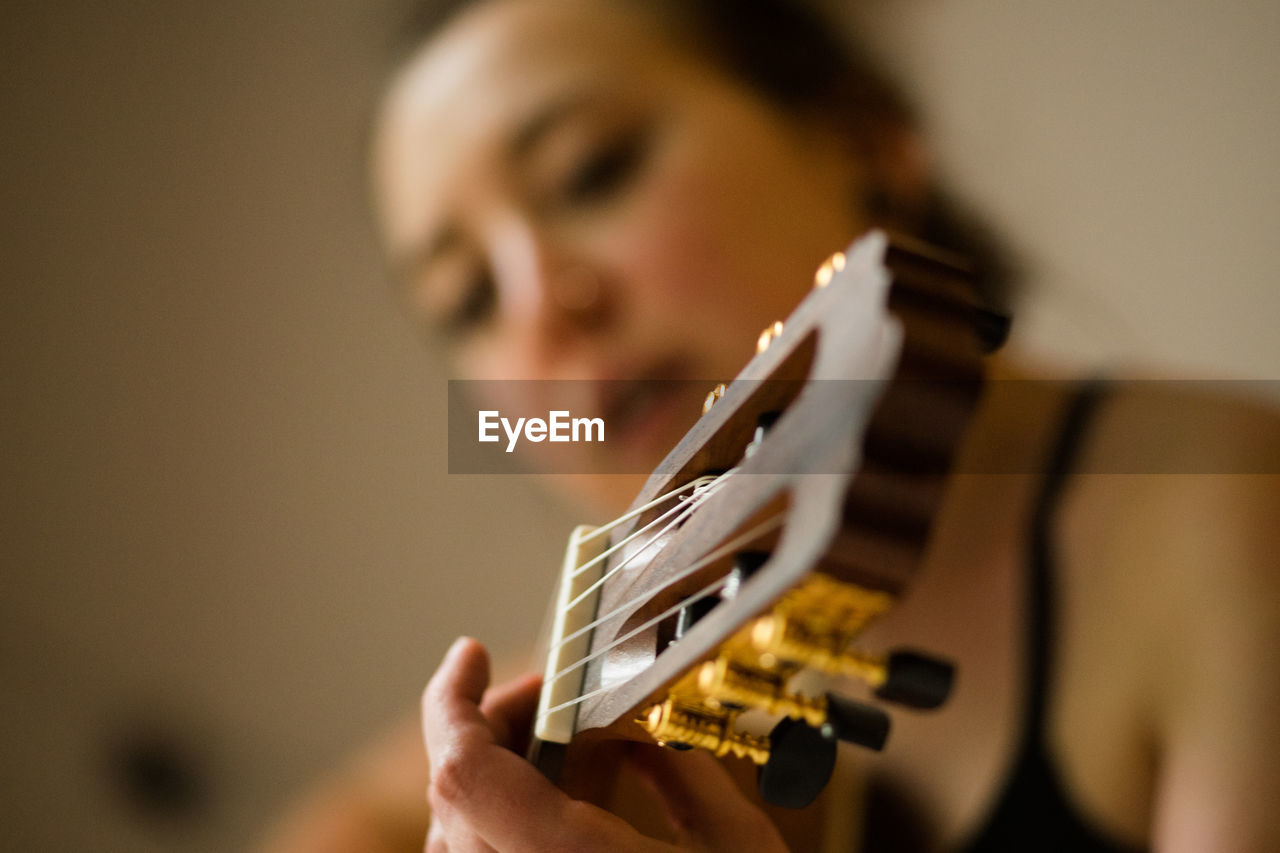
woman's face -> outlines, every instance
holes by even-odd
[[[651,467],[695,420],[709,383],[730,379],[752,355],[759,331],[788,314],[810,286],[817,265],[866,227],[855,206],[860,176],[850,144],[823,128],[785,114],[672,37],[654,15],[628,3],[594,0],[485,0],[457,17],[406,66],[387,97],[376,136],[375,179],[387,247],[417,313],[447,340],[454,376],[465,379],[570,379],[589,392],[579,406],[594,409],[638,466]],[[651,379],[704,380],[708,383],[653,383]]]

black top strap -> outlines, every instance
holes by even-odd
[[[1055,639],[1055,574],[1054,525],[1066,485],[1079,460],[1091,421],[1105,396],[1101,381],[1092,381],[1079,387],[1070,401],[1046,461],[1046,470],[1032,509],[1028,531],[1028,568],[1025,621],[1025,706],[1021,720],[1022,734],[1010,771],[985,820],[959,849],[971,853],[1005,853],[1034,850],[1038,853],[1132,853],[1125,844],[1109,838],[1080,811],[1060,775],[1047,743],[1046,715],[1052,683],[1051,662]],[[910,832],[922,824],[918,816],[890,807],[905,801],[885,795],[877,797],[873,786],[866,827],[867,850],[901,852],[928,849],[924,836]]]
[[[1034,740],[1043,745],[1046,710],[1052,679],[1052,655],[1056,645],[1055,583],[1057,573],[1054,527],[1065,486],[1077,463],[1090,423],[1104,394],[1101,380],[1090,380],[1075,391],[1046,462],[1045,474],[1033,508],[1029,530],[1029,571],[1027,581],[1025,623],[1027,633],[1025,683],[1027,705],[1024,720],[1024,741]]]

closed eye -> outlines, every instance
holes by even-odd
[[[649,134],[642,129],[634,129],[626,132],[602,145],[584,158],[576,168],[572,170],[562,186],[560,194],[561,201],[567,206],[588,205],[608,200],[626,185],[631,178],[637,174],[644,160],[649,142]]]
[[[426,311],[430,323],[439,332],[451,338],[461,338],[478,329],[493,318],[494,308],[498,303],[498,292],[489,273],[481,272],[473,275],[447,297]]]
[[[496,289],[490,276],[486,273],[479,273],[466,286],[454,306],[446,313],[442,324],[446,332],[451,335],[460,335],[472,330],[481,325],[492,315],[496,302]]]

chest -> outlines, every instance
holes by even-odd
[[[894,711],[894,733],[883,754],[858,756],[877,790],[885,793],[926,846],[952,847],[962,843],[981,827],[1008,785],[1029,727],[1037,728],[1073,810],[1107,834],[1138,841],[1144,838],[1151,788],[1150,767],[1135,735],[1135,703],[1125,684],[1124,662],[1099,645],[1098,622],[1115,622],[1104,602],[1092,597],[1087,574],[1071,567],[1079,549],[1065,548],[1057,563],[1047,614],[1030,613],[1027,605],[1031,568],[1028,563],[1026,508],[1035,485],[1029,482],[966,483],[964,509],[940,517],[935,544],[909,599],[870,634],[867,642],[888,647],[907,643],[948,652],[958,666],[955,690],[945,708],[935,712]],[[1028,679],[1028,667],[1040,668],[1029,659],[1028,620],[1042,616],[1054,622],[1041,680]],[[1029,693],[1040,692],[1046,709],[1040,726],[1028,719]],[[872,807],[885,808],[883,798]]]

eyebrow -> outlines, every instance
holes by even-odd
[[[593,87],[582,87],[551,100],[543,105],[518,125],[508,146],[508,154],[514,161],[525,158],[549,132],[571,115],[593,101],[600,100],[600,93]]]
[[[511,161],[524,160],[552,130],[585,105],[600,98],[599,93],[593,88],[583,87],[545,103],[517,125],[506,146],[507,156]],[[409,249],[395,266],[402,280],[410,279],[413,273],[424,268],[459,241],[460,234],[454,225],[446,225]]]

